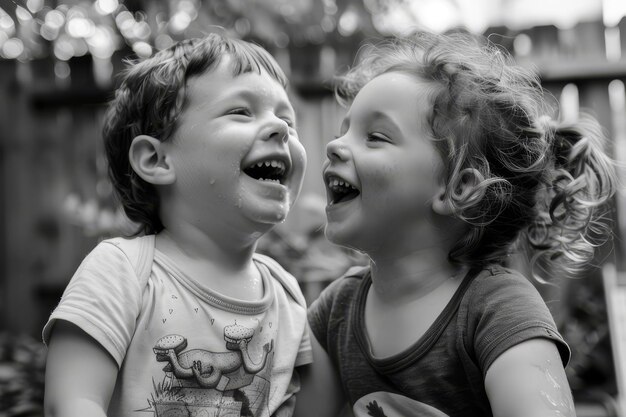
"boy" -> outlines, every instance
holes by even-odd
[[[184,41],[128,69],[107,115],[103,132],[111,179],[129,218],[140,224],[142,236],[129,240],[118,238],[102,242],[84,259],[42,333],[49,347],[46,375],[45,415],[56,416],[226,415],[250,416],[291,415],[298,387],[293,368],[311,361],[304,300],[295,279],[270,259],[254,253],[257,240],[285,217],[302,187],[306,154],[294,128],[295,115],[286,91],[287,83],[284,74],[267,51],[249,43],[212,34],[203,39]],[[145,282],[137,272],[136,254],[150,253]]]

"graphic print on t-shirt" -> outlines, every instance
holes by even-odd
[[[273,357],[273,340],[263,346],[261,356],[253,359],[247,349],[254,336],[254,329],[236,324],[224,326],[224,336],[226,351],[217,352],[201,349],[187,349],[187,339],[180,335],[172,334],[161,337],[156,343],[153,349],[157,361],[167,363],[163,369],[165,376],[160,384],[153,381],[154,390],[152,398],[148,399],[149,409],[141,411],[152,411],[155,417],[182,416],[229,416],[264,417],[269,416],[268,400],[270,389],[270,380]]]
[[[353,406],[353,413],[355,417],[449,417],[448,415],[426,404],[401,395],[388,392],[374,392],[360,398]]]

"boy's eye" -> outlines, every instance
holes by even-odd
[[[240,115],[249,116],[251,115],[251,111],[247,108],[243,107],[238,107],[240,108],[235,108],[228,111],[227,114],[230,115]]]
[[[284,120],[288,127],[293,128],[295,127],[295,123],[294,122],[291,118],[287,117],[279,117],[283,122]]]

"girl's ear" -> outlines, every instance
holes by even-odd
[[[447,186],[451,187],[453,196],[450,196],[462,206],[470,206],[473,202],[482,198],[484,194],[484,188],[478,186],[483,182],[483,176],[477,169],[471,168],[465,168],[456,176],[456,180],[453,180],[451,184],[441,184],[436,194],[433,199],[432,207],[434,212],[441,215],[453,215],[455,210],[446,197],[446,192]]]
[[[139,135],[133,139],[129,151],[129,160],[132,168],[142,179],[151,184],[158,185],[165,185],[173,183],[176,179],[174,168],[166,151],[166,148],[162,142],[155,138],[147,135]]]
[[[441,184],[436,194],[433,198],[432,205],[432,210],[437,214],[444,216],[449,216],[453,214],[453,210],[448,201],[445,197],[446,195],[446,184]]]

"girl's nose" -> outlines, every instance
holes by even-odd
[[[328,143],[326,147],[326,153],[329,160],[339,160],[344,161],[348,159],[349,152],[346,146],[341,142],[341,138],[336,138]]]

